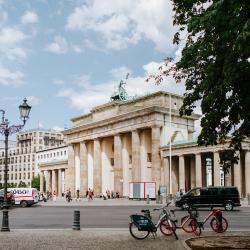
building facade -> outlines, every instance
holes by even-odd
[[[155,182],[157,190],[162,185],[167,185],[168,181],[166,175],[166,162],[162,157],[160,148],[172,141],[185,140],[191,139],[194,131],[194,121],[200,117],[196,115],[179,117],[179,109],[183,101],[183,97],[165,92],[158,92],[152,94],[131,100],[125,101],[112,101],[103,105],[93,108],[89,114],[83,115],[72,119],[73,124],[72,128],[68,129],[63,132],[66,138],[68,145],[68,167],[65,172],[65,181],[66,189],[85,191],[89,188],[93,188],[96,195],[105,194],[106,190],[112,190],[119,193],[124,196],[129,196],[129,182]]]
[[[196,140],[188,140],[182,141],[174,142],[171,147],[168,145],[161,148],[161,153],[165,166],[167,166],[165,175],[167,180],[166,184],[168,190],[172,190],[172,193],[176,193],[179,189],[188,190],[195,187],[216,186],[237,186],[241,197],[246,197],[250,192],[250,141],[247,140],[242,142],[242,150],[240,154],[238,163],[231,166],[228,173],[224,173],[220,165],[220,155],[223,151],[227,150],[229,146],[229,142],[223,145],[209,146],[198,146]],[[171,159],[171,165],[170,162],[170,157]]]
[[[40,191],[45,193],[50,192],[54,192],[59,196],[61,196],[63,192],[64,194],[65,192],[65,171],[67,170],[68,166],[68,146],[58,146],[60,147],[56,147],[39,151],[36,154],[36,163],[39,169],[40,174]]]
[[[38,165],[36,163],[36,152],[40,150],[62,145],[64,141],[62,133],[52,130],[47,130],[39,128],[40,129],[35,129],[18,133],[15,147],[11,148],[9,151],[9,162],[8,183],[15,185],[19,185],[21,181],[30,187],[32,178],[39,173]],[[4,182],[3,172],[4,166],[4,149],[1,155],[0,153],[0,169],[2,170],[0,174],[0,184]]]

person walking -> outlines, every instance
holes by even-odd
[[[76,194],[76,201],[80,201],[80,191],[81,190],[77,189]]]

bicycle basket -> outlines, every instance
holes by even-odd
[[[154,231],[155,226],[154,225],[152,221],[147,217],[143,215],[139,215],[135,214],[136,215],[131,215],[130,217],[132,221],[133,221],[135,225],[138,229],[138,230],[143,231]]]

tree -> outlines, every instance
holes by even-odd
[[[178,25],[179,29],[174,38],[174,43],[179,45],[182,41],[181,36],[183,33],[187,34],[180,61],[174,62],[172,58],[165,59],[165,66],[160,68],[160,75],[152,76],[159,84],[165,76],[172,75],[177,82],[184,80],[186,89],[183,104],[180,110],[180,115],[190,115],[193,111],[199,101],[201,102],[202,115],[201,122],[202,129],[198,138],[198,145],[215,145],[218,143],[224,143],[230,134],[230,150],[237,151],[241,151],[241,143],[244,138],[250,136],[250,88],[249,84],[250,74],[249,64],[250,60],[250,48],[249,44],[250,38],[250,6],[249,1],[243,0],[215,0],[211,1],[207,0],[172,0],[175,12],[174,19],[174,25]],[[228,156],[232,155],[231,160],[236,161],[238,157],[234,154],[227,154]]]
[[[40,190],[40,179],[39,174],[38,176],[34,176],[31,182],[31,187],[35,188],[39,190]]]

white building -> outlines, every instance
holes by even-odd
[[[15,185],[18,185],[21,181],[30,187],[32,178],[39,173],[37,165],[35,164],[36,160],[36,151],[43,150],[49,148],[63,145],[64,141],[62,133],[53,130],[49,130],[38,128],[18,133],[15,147],[11,147],[9,151],[9,162],[8,183]],[[0,157],[0,183],[4,184],[4,171],[3,173],[4,165],[4,149],[0,149],[1,150]],[[10,147],[13,143],[9,145]]]

